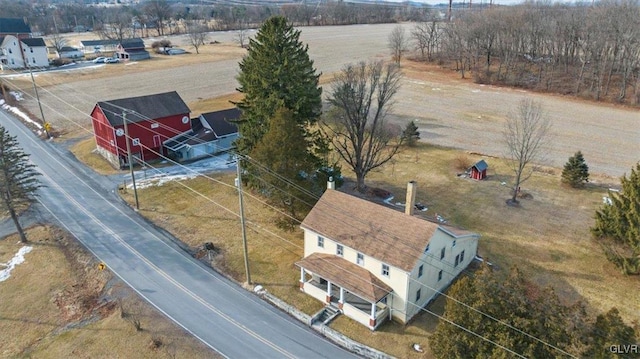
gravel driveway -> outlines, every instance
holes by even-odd
[[[549,147],[546,164],[561,166],[576,150],[581,150],[592,172],[602,173],[617,177],[629,171],[640,158],[640,114],[638,110],[577,100],[567,97],[531,93],[520,90],[478,85],[445,74],[441,71],[418,70],[407,66],[405,79],[393,111],[395,120],[404,123],[409,120],[416,120],[424,140],[431,143],[499,156],[504,152],[500,140],[505,116],[525,95],[541,101],[547,114],[553,121],[553,138]],[[81,126],[90,129],[89,113],[97,101],[176,90],[187,103],[233,93],[237,85],[238,58],[121,74],[86,80],[79,73],[78,80],[68,84],[47,86],[45,79],[38,81],[43,88],[40,94],[47,119],[56,126],[70,129]],[[319,71],[328,74],[338,71],[347,63],[370,59],[388,59],[387,38],[395,24],[383,24],[301,28],[303,41],[309,45],[309,53]],[[210,38],[225,43],[233,43],[234,32],[212,33]],[[27,106],[32,113],[40,113],[34,100],[27,100]],[[173,42],[187,47],[183,38],[176,38]],[[110,71],[108,66],[98,71]],[[408,32],[412,25],[404,25]],[[330,89],[325,85],[325,93]]]

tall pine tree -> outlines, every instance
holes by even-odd
[[[561,178],[562,183],[567,184],[574,188],[583,187],[586,181],[588,182],[589,173],[588,172],[588,167],[582,154],[580,150],[568,159],[568,161],[564,167]]]
[[[240,137],[237,143],[238,151],[243,154],[249,154],[268,130],[270,120],[280,106],[291,110],[294,119],[304,131],[304,136],[310,145],[326,148],[319,132],[312,128],[321,114],[321,99],[322,89],[319,85],[319,74],[313,66],[313,62],[308,55],[308,46],[299,41],[300,33],[283,16],[274,16],[265,21],[254,38],[250,39],[247,54],[240,63],[240,73],[237,78],[240,86],[237,90],[244,94],[244,99],[237,104],[242,111],[241,119],[238,124]],[[309,150],[309,155],[319,161],[318,155]]]
[[[0,209],[9,213],[15,225],[22,243],[27,242],[27,238],[19,221],[18,215],[19,211],[27,208],[30,204],[34,202],[37,189],[41,187],[38,177],[41,174],[36,171],[35,166],[28,159],[29,155],[23,152],[18,143],[16,137],[10,135],[4,127],[0,126],[0,194],[2,198],[0,204]]]
[[[296,122],[292,111],[285,108],[279,108],[271,120],[269,129],[250,154],[251,158],[260,163],[262,167],[249,174],[251,182],[264,194],[268,197],[270,202],[284,209],[290,217],[281,219],[279,224],[287,228],[303,219],[315,203],[315,195],[312,191],[313,185],[310,174],[314,169],[314,163],[309,161],[308,150],[308,144],[303,131]]]
[[[625,176],[621,178],[621,192],[609,192],[610,204],[604,204],[600,210],[596,211],[595,224],[591,229],[594,236],[599,239],[609,260],[618,266],[625,274],[640,274],[640,162],[632,169],[629,178]]]

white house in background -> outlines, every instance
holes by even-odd
[[[49,65],[47,54],[47,48],[43,38],[21,38],[11,35],[0,37],[0,70],[11,69],[19,69],[28,67],[37,68],[48,67]]]
[[[476,255],[479,235],[442,224],[438,224],[412,216],[415,199],[415,182],[410,182],[408,187],[406,213],[334,190],[332,183],[301,224],[304,234],[304,258],[295,264],[300,268],[300,289],[329,306],[373,330],[387,319],[394,319],[405,324],[427,305],[459,275],[472,261]]]
[[[233,121],[240,119],[240,111],[236,108],[205,113],[191,120],[191,130],[185,133],[180,134],[167,140],[163,144],[170,156],[180,162],[185,161],[189,161],[230,150],[233,146],[234,141],[238,138],[238,127]]]

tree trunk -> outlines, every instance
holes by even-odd
[[[16,227],[18,234],[19,234],[21,243],[27,243],[28,241],[23,229],[19,222],[19,220],[17,214],[16,214],[14,209],[10,207],[9,210],[12,219]]]
[[[365,174],[360,172],[359,171],[356,175],[357,182],[356,187],[357,191],[361,193],[365,193],[366,189],[365,180]]]

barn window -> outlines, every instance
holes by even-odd
[[[134,146],[138,146],[140,145],[140,141],[139,138],[136,138],[132,139],[132,145]]]

